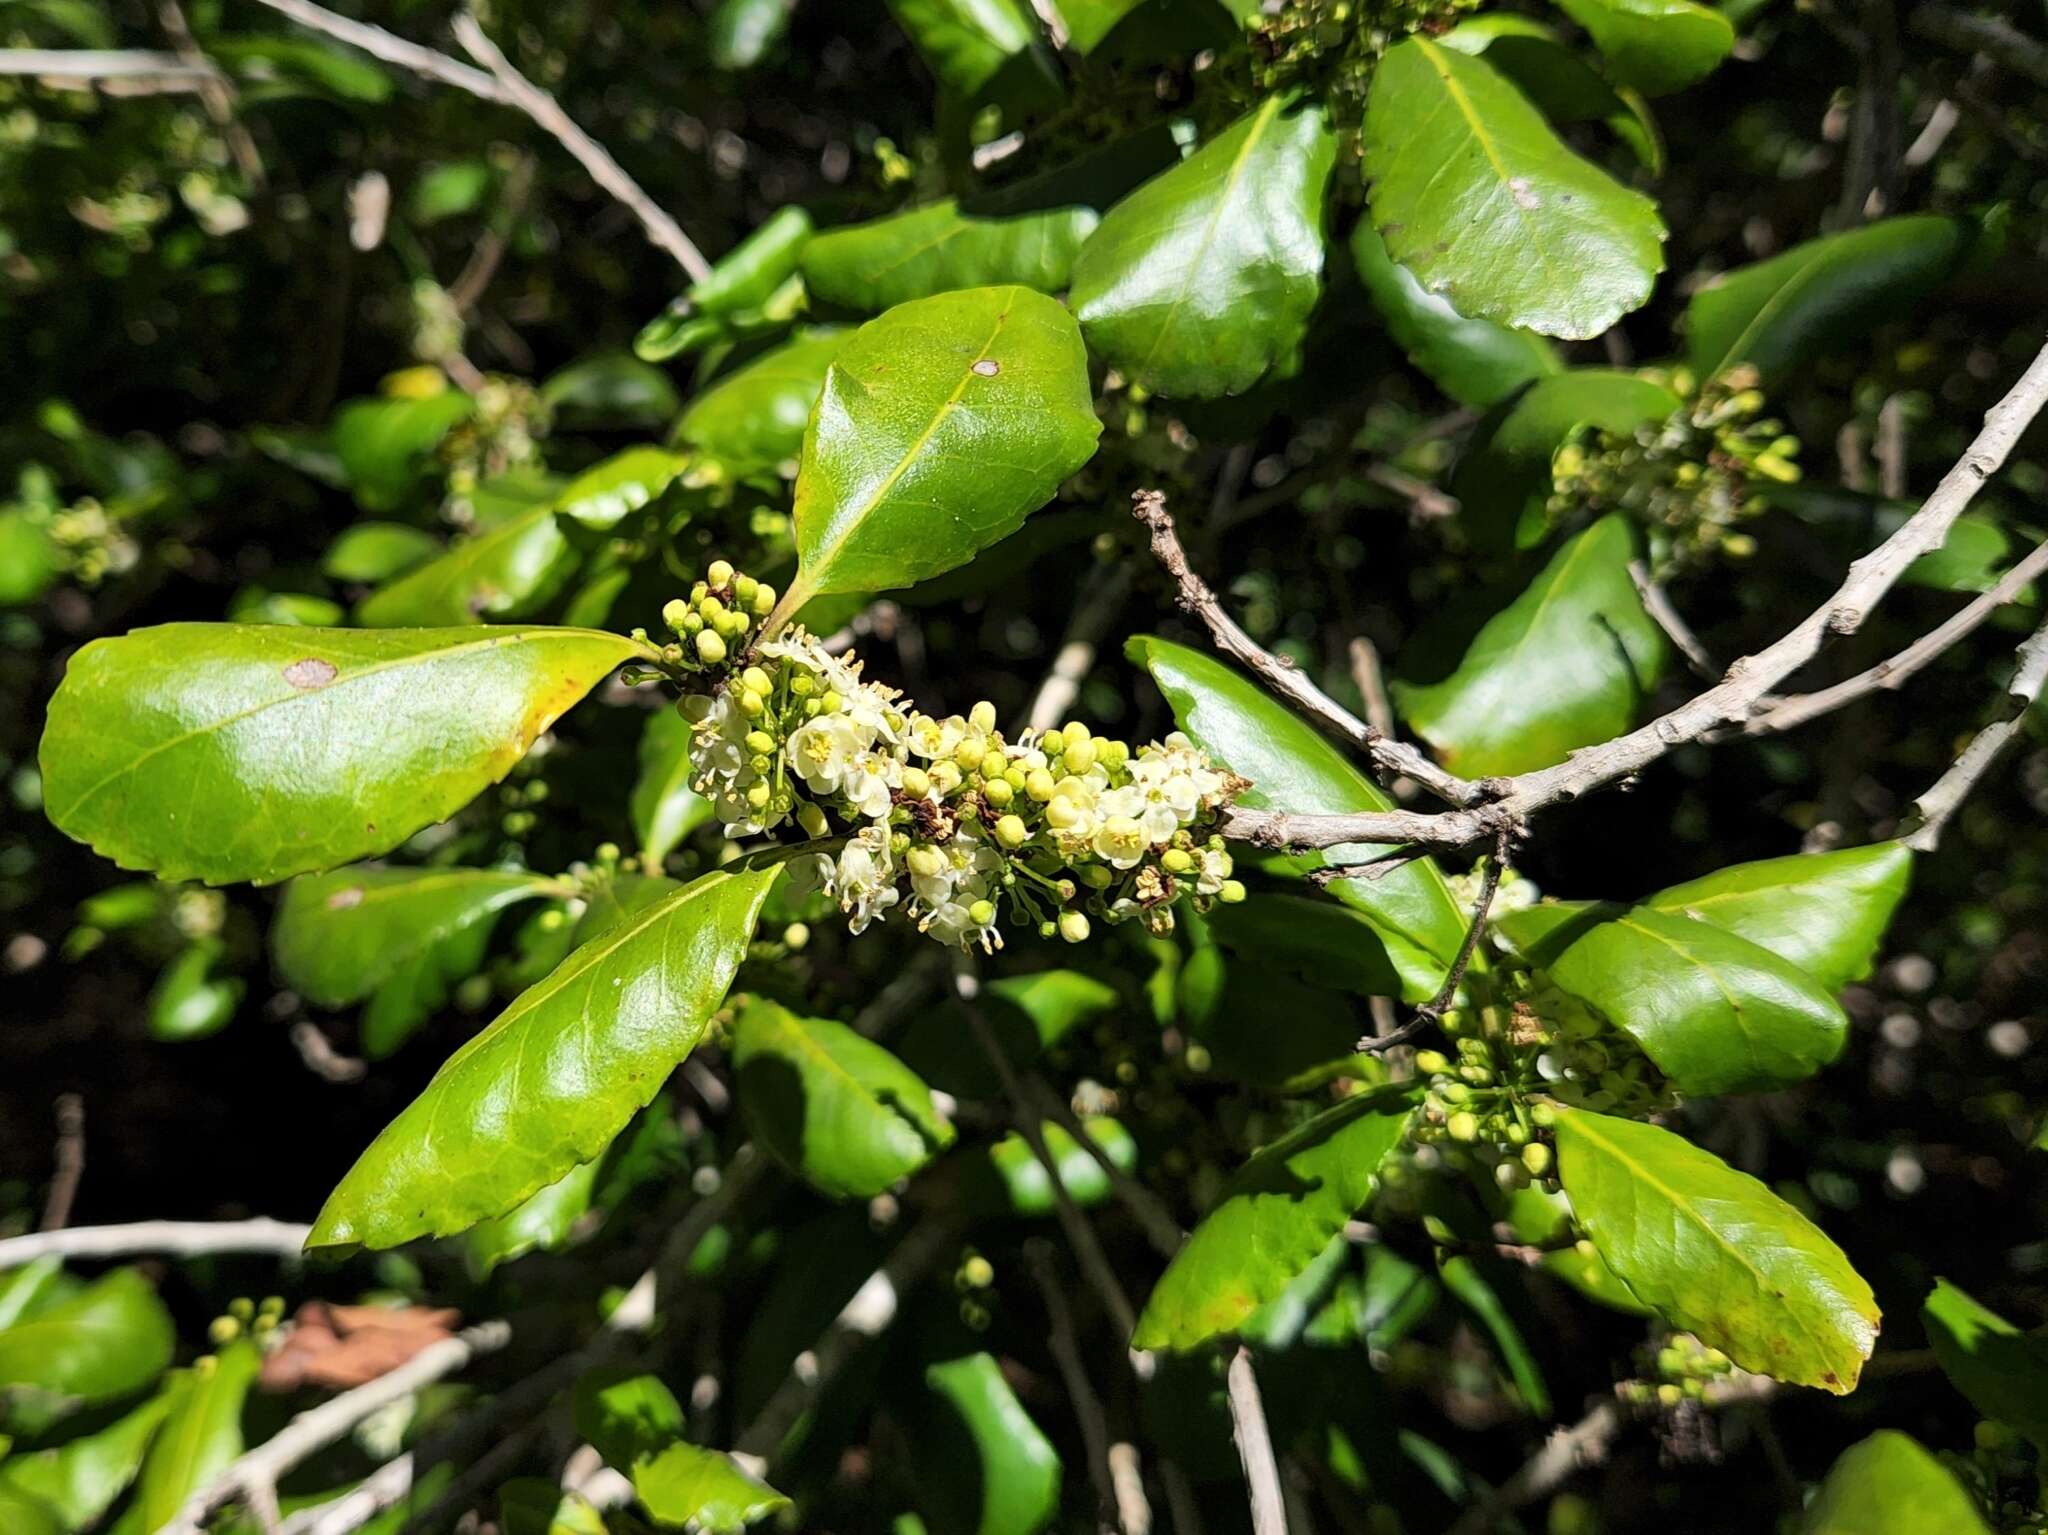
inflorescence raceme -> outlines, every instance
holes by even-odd
[[[1075,723],[1006,740],[986,700],[964,716],[934,717],[909,706],[897,690],[862,678],[859,660],[834,656],[800,626],[760,639],[757,624],[773,608],[775,592],[717,560],[686,600],[671,601],[662,615],[677,641],[663,649],[664,666],[685,688],[678,709],[693,725],[694,789],[710,801],[730,837],[758,836],[793,823],[807,839],[835,844],[831,851],[794,858],[791,877],[820,885],[837,900],[855,934],[895,909],[930,937],[952,946],[1001,947],[1000,924],[1033,924],[1041,935],[1079,943],[1089,935],[1092,914],[1113,924],[1137,918],[1154,934],[1171,931],[1179,901],[1201,910],[1245,896],[1216,827],[1221,813],[1247,785],[1177,733],[1136,749]]]

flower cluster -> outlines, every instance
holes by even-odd
[[[858,659],[837,657],[801,628],[744,643],[775,593],[717,561],[687,603],[671,602],[663,615],[678,640],[663,653],[687,688],[678,708],[694,724],[694,788],[710,801],[730,836],[756,836],[793,823],[806,838],[836,842],[833,853],[801,856],[791,874],[818,882],[836,899],[856,934],[894,910],[940,943],[1000,947],[999,922],[1028,923],[1073,943],[1087,938],[1093,915],[1114,923],[1136,918],[1157,934],[1172,930],[1174,904],[1185,899],[1199,909],[1244,897],[1213,822],[1244,785],[1179,734],[1139,748],[1095,735],[1079,723],[1007,739],[986,700],[963,716],[936,717],[911,708],[897,690],[864,678]]]
[[[1638,1351],[1643,1377],[1626,1382],[1618,1390],[1623,1399],[1638,1407],[1671,1409],[1688,1400],[1701,1401],[1715,1382],[1731,1377],[1736,1370],[1727,1355],[1690,1334],[1681,1332],[1669,1335],[1663,1342]]]
[[[1374,68],[1386,47],[1417,31],[1432,35],[1447,29],[1463,13],[1477,8],[1481,0],[1281,0],[1265,7],[1249,32],[1252,84],[1263,95],[1302,87],[1323,99],[1339,129],[1355,130],[1361,122]]]
[[[1667,420],[1626,435],[1597,430],[1560,448],[1553,459],[1553,491],[1547,510],[1554,522],[1583,509],[1627,511],[1649,529],[1659,575],[1697,566],[1716,554],[1741,559],[1754,552],[1754,538],[1735,529],[1764,508],[1759,482],[1792,483],[1800,479],[1798,438],[1787,434],[1782,422],[1763,415],[1765,403],[1752,368],[1736,367],[1699,386],[1684,369],[1657,376],[1685,401]]]

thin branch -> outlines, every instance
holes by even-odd
[[[1411,1040],[1422,1031],[1437,1024],[1452,1005],[1483,934],[1500,882],[1508,851],[1510,831],[1505,826],[1499,830],[1474,911],[1460,948],[1437,994],[1405,1024],[1389,1033],[1362,1036],[1355,1048],[1364,1053],[1381,1054]]]
[[[1047,1341],[1079,1425],[1098,1502],[1098,1522],[1104,1530],[1115,1527],[1111,1520],[1118,1506],[1116,1487],[1110,1464],[1108,1427],[1102,1406],[1090,1383],[1081,1354],[1072,1314],[1061,1285],[1050,1242],[1035,1237],[1025,1244],[1024,1255],[1045,1306],[1050,1330]]]
[[[2048,45],[2024,34],[2004,19],[1961,11],[1945,5],[1921,3],[1912,7],[1908,17],[1908,29],[1919,37],[1958,52],[1980,54],[2038,84],[2048,85]]]
[[[277,1484],[285,1474],[344,1437],[369,1417],[432,1383],[462,1370],[477,1357],[501,1349],[511,1338],[511,1327],[501,1319],[479,1324],[426,1347],[404,1363],[373,1380],[298,1414],[283,1429],[240,1457],[187,1500],[176,1517],[158,1535],[199,1535],[211,1512],[243,1499],[274,1512]]]
[[[1920,852],[1934,852],[1949,819],[2024,727],[2026,713],[2040,695],[2048,675],[2048,619],[2018,648],[2018,665],[2004,695],[2003,717],[1979,731],[1952,766],[1914,802],[1921,824],[1905,839],[1906,845]]]
[[[1385,464],[1373,463],[1364,470],[1364,478],[1405,499],[1418,517],[1433,521],[1455,516],[1461,508],[1458,499],[1423,480]]]
[[[1116,564],[1098,569],[1083,586],[1067,631],[1051,667],[1041,684],[1028,711],[1027,728],[1036,731],[1050,730],[1065,717],[1079,696],[1080,689],[1095,661],[1101,642],[1120,617],[1134,576],[1129,560],[1119,560]]]
[[[635,215],[651,243],[664,251],[696,282],[710,276],[710,264],[669,213],[660,208],[607,151],[569,117],[551,96],[520,73],[484,32],[472,14],[463,11],[450,23],[455,37],[476,61],[485,66],[512,103],[553,136],[584,168],[596,182]]]
[[[330,1084],[347,1085],[359,1082],[367,1076],[368,1066],[365,1060],[340,1053],[323,1031],[309,1019],[301,1019],[292,1025],[288,1037],[306,1068]]]
[[[61,1093],[55,1099],[53,1107],[57,1133],[53,1158],[54,1170],[39,1229],[46,1233],[61,1229],[68,1223],[84,1171],[86,1154],[84,1101],[77,1093]]]
[[[1086,1127],[1070,1101],[1036,1073],[1030,1073],[1021,1079],[1033,1099],[1089,1154],[1103,1172],[1111,1192],[1138,1224],[1150,1243],[1161,1256],[1170,1259],[1177,1254],[1186,1236],[1161,1199],[1117,1164]]]
[[[297,1260],[311,1226],[282,1222],[263,1217],[224,1222],[148,1221],[122,1225],[51,1230],[0,1241],[0,1270],[12,1268],[49,1254],[72,1258],[100,1258],[146,1253],[163,1253],[181,1257],[225,1253],[268,1253]]]
[[[1889,658],[1848,679],[1812,693],[1786,697],[1744,724],[1745,732],[1753,734],[1784,731],[1831,712],[1864,695],[1879,690],[1896,690],[1977,628],[1993,614],[2016,599],[2035,578],[2048,571],[2048,543],[2043,543],[2017,563],[1995,584],[1941,624]]]
[[[198,45],[179,0],[159,0],[158,20],[175,53],[189,65],[213,70],[215,79],[199,89],[203,107],[219,132],[242,174],[252,188],[261,189],[265,183],[264,168],[252,137],[235,115],[236,90],[212,65]]]
[[[224,84],[222,74],[209,62],[194,63],[173,52],[141,50],[68,50],[0,49],[0,76],[24,77],[59,85],[69,83],[108,86],[111,94],[130,87],[131,93],[143,91],[176,92],[209,90]]]
[[[1119,1527],[1125,1535],[1150,1535],[1153,1515],[1146,1493],[1137,1450],[1133,1444],[1121,1441],[1109,1446],[1108,1457]]]
[[[1573,1426],[1558,1429],[1514,1474],[1471,1508],[1450,1528],[1449,1535],[1490,1535],[1503,1516],[1547,1494],[1583,1467],[1600,1464],[1626,1419],[1620,1404],[1610,1397],[1599,1402]]]
[[[1149,531],[1153,555],[1177,585],[1179,606],[1205,623],[1217,648],[1246,665],[1273,691],[1334,734],[1370,756],[1383,771],[1412,777],[1450,804],[1464,807],[1479,797],[1476,787],[1440,768],[1418,749],[1396,740],[1353,716],[1319,689],[1291,662],[1260,647],[1228,614],[1207,584],[1191,569],[1161,491],[1141,490],[1133,496],[1133,514]]]
[[[489,101],[516,107],[520,105],[516,97],[492,76],[437,51],[406,40],[382,28],[343,16],[307,0],[258,0],[263,4],[310,29],[328,35],[386,62]]]
[[[1672,603],[1668,594],[1653,578],[1643,560],[1631,559],[1626,566],[1647,614],[1677,649],[1697,676],[1711,684],[1721,675],[1711,656]]]
[[[1247,1482],[1254,1535],[1287,1535],[1287,1519],[1277,1463],[1249,1350],[1241,1344],[1232,1356],[1227,1373],[1227,1391],[1234,1435]]]
[[[1499,798],[1433,814],[1397,811],[1310,815],[1238,808],[1227,814],[1224,835],[1266,847],[1306,849],[1353,843],[1417,844],[1432,848],[1462,847],[1519,827],[1535,812],[1639,772],[1679,745],[1699,740],[1717,728],[1747,720],[1756,703],[1816,655],[1831,637],[1854,633],[1913,561],[1943,544],[1951,527],[1986,481],[2001,468],[2016,442],[2048,400],[2048,347],[2043,348],[2004,399],[1987,413],[1984,426],[1964,455],[1916,512],[1879,546],[1854,562],[1833,596],[1773,644],[1731,664],[1721,682],[1632,732],[1574,753],[1558,765],[1495,782]]]

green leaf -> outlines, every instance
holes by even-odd
[[[1403,715],[1453,772],[1472,778],[1515,774],[1561,762],[1576,748],[1611,739],[1633,726],[1646,696],[1660,678],[1670,649],[1662,631],[1647,613],[1627,567],[1635,549],[1629,521],[1614,513],[1564,543],[1519,597],[1482,627],[1451,676],[1431,685],[1395,684],[1395,696]]]
[[[66,1527],[55,1512],[45,1504],[27,1494],[0,1483],[0,1525],[12,1535],[66,1535]]]
[[[1013,0],[889,0],[889,9],[943,86],[964,97],[975,95],[1011,58],[1031,46],[1035,29],[1027,13]]]
[[[1735,28],[1724,14],[1689,0],[1556,0],[1560,7],[1586,31],[1607,61],[1610,74],[1619,83],[1653,97],[1679,90],[1707,76],[1724,61],[1734,46]]]
[[[148,1448],[171,1404],[171,1394],[160,1393],[100,1430],[39,1451],[19,1453],[0,1461],[0,1514],[9,1513],[4,1500],[10,1494],[29,1499],[55,1514],[58,1524],[52,1527],[74,1532],[95,1525],[134,1480]],[[0,1518],[0,1527],[14,1535],[15,1524]]]
[[[322,572],[333,580],[372,584],[388,581],[434,557],[440,550],[440,543],[432,534],[407,524],[382,522],[361,522],[343,530],[327,548],[321,562]]]
[[[1384,241],[1369,219],[1361,219],[1352,230],[1351,249],[1356,267],[1374,305],[1394,339],[1412,363],[1457,403],[1480,408],[1490,406],[1534,380],[1563,372],[1563,362],[1550,342],[1529,332],[1461,315],[1444,299],[1425,290],[1412,272],[1388,259]]]
[[[185,945],[162,969],[149,999],[149,1025],[152,1038],[168,1042],[181,1042],[209,1037],[230,1022],[245,992],[245,983],[238,977],[213,977],[212,970],[225,954],[225,946],[218,938],[202,938]]]
[[[813,235],[813,223],[807,211],[794,204],[779,209],[715,264],[711,273],[691,287],[686,298],[696,311],[720,316],[756,309],[766,304],[798,268],[801,254]],[[777,0],[778,7],[788,11],[794,0]]]
[[[813,328],[758,357],[699,395],[681,417],[676,431],[681,441],[723,461],[734,473],[744,474],[793,462],[801,451],[805,429],[824,387],[827,372],[852,332],[837,328]]]
[[[2037,1448],[2048,1448],[2048,1332],[2025,1332],[1948,1281],[1939,1279],[1920,1313],[1929,1343],[1942,1369],[1983,1418],[2002,1423],[2031,1439]]]
[[[602,1151],[694,1048],[744,956],[760,909],[779,869],[708,874],[602,932],[519,997],[450,1058],[423,1091],[368,1148],[325,1203],[308,1240],[308,1249],[352,1245],[386,1248],[422,1235],[444,1236],[509,1209]]]
[[[800,1019],[772,1000],[756,999],[743,1009],[733,1024],[732,1055],[740,1104],[752,1133],[779,1161],[829,1198],[869,1198],[923,1167],[954,1141],[954,1127],[938,1112],[928,1086],[897,1057],[844,1024],[823,1018]]]
[[[45,521],[25,508],[0,508],[0,607],[17,606],[31,602],[56,583],[63,573],[63,561]]]
[[[1523,1333],[1476,1262],[1464,1255],[1445,1255],[1439,1263],[1439,1274],[1445,1290],[1468,1309],[1490,1336],[1528,1413],[1543,1420],[1552,1417],[1552,1399],[1540,1366]]]
[[[1804,1080],[1838,1056],[1847,1038],[1847,1020],[1830,990],[1784,959],[1732,931],[1675,913],[1638,906],[1604,921],[1600,911],[1562,928],[1539,944],[1535,956],[1560,988],[1592,1006],[1633,1039],[1681,1092],[1700,1095],[1770,1090]],[[1503,919],[1503,934],[1520,943],[1530,914],[1517,912]]]
[[[1094,411],[1084,350],[1073,318],[1053,299],[1014,286],[960,291],[901,305],[859,328],[834,361],[804,440],[793,506],[800,571],[782,601],[791,614],[815,596],[903,587],[956,567],[1015,530],[1092,456],[1101,427]]]
[[[498,1490],[499,1528],[503,1535],[608,1535],[604,1517],[586,1499],[546,1478],[522,1477],[503,1483]],[[780,9],[783,0],[773,0]]]
[[[563,532],[551,506],[542,502],[499,524],[456,540],[447,550],[372,593],[357,607],[356,621],[368,628],[399,628],[473,624],[528,615],[547,603],[571,574],[580,559]]]
[[[601,352],[582,359],[555,373],[540,388],[541,399],[557,415],[557,425],[588,429],[660,429],[671,420],[682,404],[673,383],[663,371],[626,352]]]
[[[789,1505],[789,1500],[741,1469],[730,1457],[681,1441],[685,1419],[680,1402],[658,1377],[616,1370],[587,1373],[576,1385],[575,1426],[610,1464],[628,1473],[641,1503],[659,1524],[726,1535]]]
[[[1275,95],[1181,163],[1150,180],[1110,209],[1073,263],[1071,299],[1091,349],[1139,386],[1168,396],[1207,398],[1241,393],[1298,350],[1319,292],[1324,257],[1323,208],[1336,142],[1321,109]]]
[[[1623,186],[1564,145],[1534,106],[1485,61],[1417,36],[1397,44],[1381,59],[1367,106],[1363,145],[1372,220],[1386,241],[1389,256],[1461,314],[1560,337],[1594,337],[1647,300],[1662,264],[1663,225],[1653,201]]]
[[[262,1350],[245,1337],[177,1373],[167,1391],[169,1410],[143,1462],[134,1499],[115,1528],[115,1535],[148,1535],[170,1523],[193,1492],[211,1481],[244,1451],[242,1411],[262,1366]]]
[[[1401,994],[1402,981],[1370,916],[1338,901],[1310,896],[1260,891],[1238,905],[1216,906],[1209,914],[1210,929],[1219,943],[1276,965],[1319,986],[1365,996]],[[1421,956],[1423,967],[1418,974],[1426,981],[1428,956]]]
[[[1991,1530],[1972,1495],[1942,1463],[1910,1437],[1895,1430],[1880,1430],[1842,1454],[1805,1512],[1800,1535],[1991,1535]]]
[[[611,529],[631,513],[653,502],[688,467],[689,458],[649,444],[626,449],[584,471],[563,489],[553,508],[556,512],[590,529]]]
[[[935,1400],[931,1434],[918,1433],[915,1451],[925,1467],[917,1479],[922,1501],[933,1500],[937,1527],[980,1535],[1033,1535],[1049,1526],[1058,1508],[1063,1472],[1057,1451],[1017,1398],[993,1355],[978,1352],[926,1366],[923,1381]]]
[[[356,501],[368,511],[386,511],[399,506],[410,496],[424,474],[424,460],[456,426],[469,418],[476,402],[465,393],[449,390],[422,399],[382,398],[359,400],[343,406],[332,423],[332,445]]]
[[[1207,1072],[1286,1093],[1310,1090],[1354,1069],[1356,1041],[1365,1030],[1353,1003],[1336,992],[1305,985],[1276,969],[1243,960],[1225,961],[1222,950],[1212,947],[1191,955],[1179,978],[1178,997],[1182,1019],[1210,1056]]]
[[[1747,1370],[1844,1395],[1852,1390],[1876,1340],[1881,1315],[1869,1287],[1825,1234],[1758,1181],[1656,1125],[1559,1107],[1557,1125],[1560,1179],[1580,1223],[1614,1272],[1636,1296],[1676,1327],[1693,1332]]]
[[[84,1287],[65,1273],[61,1257],[55,1254],[47,1254],[23,1266],[0,1273],[0,1333],[31,1316],[49,1309]]]
[[[384,852],[458,809],[507,773],[540,734],[639,646],[618,636],[588,630],[525,628],[382,631],[171,623],[93,642],[76,653],[49,708],[41,749],[45,810],[57,827],[127,869],[151,869],[165,879],[265,883]]]
[[[599,1158],[577,1166],[509,1211],[473,1226],[465,1237],[464,1252],[469,1272],[480,1281],[498,1266],[532,1251],[553,1251],[567,1242],[575,1225],[590,1211],[599,1168]]]
[[[1404,1092],[1385,1091],[1356,1094],[1255,1154],[1231,1180],[1155,1286],[1140,1317],[1131,1345],[1137,1348],[1187,1350],[1236,1327],[1295,1279],[1373,1196],[1381,1162],[1398,1145],[1408,1126],[1412,1102]]]
[[[238,591],[228,605],[225,617],[232,622],[250,624],[284,624],[314,627],[336,626],[344,621],[347,612],[342,605],[327,598],[301,593],[280,593],[253,586]]]
[[[0,1417],[15,1418],[21,1408],[43,1421],[66,1410],[120,1400],[147,1387],[171,1362],[176,1337],[172,1319],[151,1285],[136,1268],[114,1270],[86,1288],[47,1305],[34,1306],[0,1333]]]
[[[689,833],[712,819],[712,805],[689,788],[691,726],[671,708],[661,708],[649,715],[643,728],[638,750],[638,774],[628,804],[645,869],[658,870],[667,856]]]
[[[1765,261],[1735,269],[1694,294],[1687,305],[1688,360],[1702,379],[1744,362],[1757,369],[1768,386],[1840,343],[1859,340],[1885,319],[1908,312],[1954,269],[1970,245],[1967,226],[1953,218],[1918,215],[1882,220],[1806,242]]]
[[[1789,856],[1733,865],[1695,880],[1671,886],[1646,898],[1641,904],[1657,911],[1680,914],[1733,932],[1810,974],[1831,993],[1867,975],[1889,922],[1907,888],[1913,862],[1911,850],[1897,841],[1819,854]]]
[[[1178,726],[1215,759],[1252,783],[1239,802],[1253,808],[1312,814],[1387,810],[1393,803],[1310,725],[1232,669],[1206,654],[1148,636],[1134,636],[1125,647],[1131,661],[1146,668],[1172,708]],[[1425,857],[1373,878],[1333,882],[1328,893],[1370,920],[1408,999],[1425,1000],[1435,993],[1461,945],[1466,919],[1436,863]],[[1289,862],[1286,866],[1303,872],[1323,865],[1362,862],[1385,849],[1367,845],[1345,845]]]
[[[1064,290],[1076,254],[1100,220],[1097,211],[1085,206],[1058,207],[1004,217],[967,215],[950,197],[935,204],[821,234],[810,243],[802,262],[809,290],[825,301],[853,309],[873,311],[945,291],[999,284],[1017,284],[1046,294]]]
[[[1474,56],[1482,56],[1554,124],[1607,120],[1611,126],[1634,116],[1628,103],[1551,28],[1527,16],[1506,12],[1487,12],[1462,22],[1441,38],[1443,45]]]
[[[1490,551],[1533,547],[1546,539],[1551,526],[1545,506],[1553,491],[1552,460],[1558,448],[1584,428],[1596,428],[1627,437],[1642,426],[1667,419],[1683,402],[1661,384],[1626,373],[1597,369],[1576,369],[1538,381],[1495,406],[1478,424],[1452,479],[1451,489],[1461,505],[1461,519],[1477,544]]]
[[[986,1163],[979,1168],[981,1205],[1019,1216],[1041,1217],[1053,1213],[1056,1203],[1051,1178],[1021,1133],[1011,1132],[988,1148]],[[1085,1209],[1102,1203],[1109,1195],[1110,1183],[1098,1160],[1060,1125],[1047,1120],[1040,1125],[1041,1135],[1059,1174],[1060,1185],[1078,1207]],[[1137,1163],[1137,1145],[1121,1122],[1104,1116],[1083,1120],[1084,1131],[1119,1171],[1131,1172]]]
[[[353,867],[294,879],[287,887],[271,932],[272,953],[282,980],[324,1007],[360,1002],[431,951],[467,928],[488,923],[509,906],[560,891],[558,883],[526,871],[461,868],[438,869]]]

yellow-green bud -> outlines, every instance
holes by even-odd
[[[1030,834],[1023,820],[1015,814],[1005,814],[998,820],[994,829],[997,840],[1006,847],[1014,849],[1028,840]]]
[[[727,650],[723,639],[709,628],[696,633],[694,645],[699,658],[707,664],[717,664],[726,660]]]
[[[747,692],[766,696],[773,691],[773,682],[763,668],[757,665],[749,665],[741,675],[741,684]]]
[[[764,731],[756,730],[748,733],[744,743],[749,751],[757,755],[772,753],[776,745],[774,738]]]
[[[924,878],[936,877],[946,872],[949,864],[945,854],[935,847],[928,845],[919,845],[911,848],[906,857],[906,864],[913,875]]]
[[[208,1328],[208,1339],[217,1346],[223,1346],[234,1341],[242,1333],[242,1323],[232,1316],[220,1316],[213,1319]]]
[[[706,621],[714,623],[727,612],[726,606],[721,599],[714,595],[706,595],[697,604],[698,611]]]
[[[662,617],[664,624],[672,630],[680,631],[684,625],[685,619],[689,611],[688,605],[680,599],[670,599],[662,608]]]
[[[810,930],[806,923],[794,922],[786,926],[782,935],[783,944],[793,952],[801,950],[807,946],[810,936]]]
[[[1767,452],[1754,459],[1751,467],[1773,480],[1788,484],[1798,482],[1801,478],[1801,471],[1799,467],[1774,453]]]
[[[1031,798],[1042,803],[1052,800],[1057,788],[1056,782],[1048,770],[1040,768],[1032,770],[1028,773],[1024,787]]]
[[[1131,753],[1128,744],[1120,740],[1096,738],[1097,761],[1106,768],[1113,770],[1121,767],[1129,760]]]
[[[727,586],[732,582],[735,572],[733,566],[727,561],[720,559],[712,562],[705,573],[708,584],[715,587]]]
[[[757,616],[766,617],[773,611],[777,594],[773,587],[765,583],[761,583],[757,587],[750,605]]]
[[[1083,865],[1076,871],[1081,881],[1097,889],[1104,889],[1114,883],[1115,876],[1111,869],[1099,863],[1089,863]]]
[[[1068,770],[1077,774],[1086,773],[1097,764],[1097,748],[1092,741],[1085,738],[1070,741],[1062,758]]]
[[[1479,1135],[1479,1123],[1476,1116],[1468,1110],[1461,1110],[1449,1116],[1446,1122],[1446,1131],[1452,1139],[1461,1143],[1471,1143],[1477,1140]]]
[[[912,798],[922,799],[929,793],[931,786],[930,777],[924,769],[913,766],[903,768],[901,779],[901,789]]]
[[[1543,1177],[1549,1170],[1553,1158],[1548,1144],[1532,1141],[1523,1147],[1521,1153],[1522,1164],[1533,1177]]]
[[[769,803],[772,792],[770,784],[764,780],[756,782],[749,787],[745,796],[749,805],[756,809],[765,808]]]
[[[983,899],[975,902],[969,907],[968,914],[970,921],[979,927],[986,927],[993,923],[996,915],[995,905],[990,901]]]
[[[814,679],[807,674],[800,673],[790,680],[790,690],[793,696],[800,698],[807,698],[817,690]]]
[[[1234,879],[1223,881],[1218,890],[1218,899],[1225,904],[1240,904],[1247,898],[1247,890],[1243,883]]]
[[[1071,799],[1057,795],[1047,804],[1045,812],[1047,823],[1057,830],[1063,830],[1072,826],[1080,818],[1080,811]]]
[[[1190,853],[1181,848],[1170,848],[1161,856],[1160,863],[1169,873],[1180,875],[1188,873],[1194,867],[1194,861]]]
[[[1021,764],[1013,763],[1003,772],[1003,779],[1015,790],[1022,791],[1026,786],[1029,771]]]
[[[735,596],[741,604],[751,605],[759,584],[751,577],[744,574],[739,574],[734,577],[733,586]]]
[[[985,779],[1000,779],[1007,769],[1008,759],[1005,753],[999,748],[991,747],[981,756],[976,768]]]
[[[992,701],[982,700],[975,703],[970,711],[969,722],[973,729],[984,736],[990,734],[995,730],[997,723],[997,713]]]
[[[1041,749],[1050,756],[1057,756],[1065,750],[1065,740],[1060,730],[1056,728],[1044,732],[1039,739],[1038,744]]]
[[[821,713],[826,714],[833,714],[839,711],[844,702],[840,695],[833,689],[828,688],[819,700]]]
[[[797,818],[800,826],[810,838],[819,838],[825,836],[829,828],[829,823],[822,809],[814,804],[807,802],[797,810]]]
[[[1684,1393],[1678,1385],[1669,1383],[1659,1384],[1656,1390],[1657,1400],[1660,1406],[1669,1409],[1678,1407],[1684,1401]]]
[[[742,689],[739,696],[739,705],[743,713],[750,717],[757,717],[766,712],[766,703],[763,695]]]
[[[1075,744],[1088,741],[1091,733],[1084,723],[1070,721],[1061,726],[1061,734],[1068,749],[1072,748]]]
[[[1012,802],[1015,792],[1009,782],[1004,777],[995,777],[984,784],[982,790],[983,799],[992,807],[999,810],[1007,806]]]
[[[1414,1057],[1414,1065],[1417,1072],[1424,1075],[1436,1075],[1450,1070],[1450,1062],[1440,1051],[1426,1049],[1417,1051]]]
[[[1058,919],[1058,929],[1060,937],[1070,943],[1080,943],[1086,940],[1090,931],[1090,922],[1086,915],[1080,912],[1068,910],[1061,913]]]

